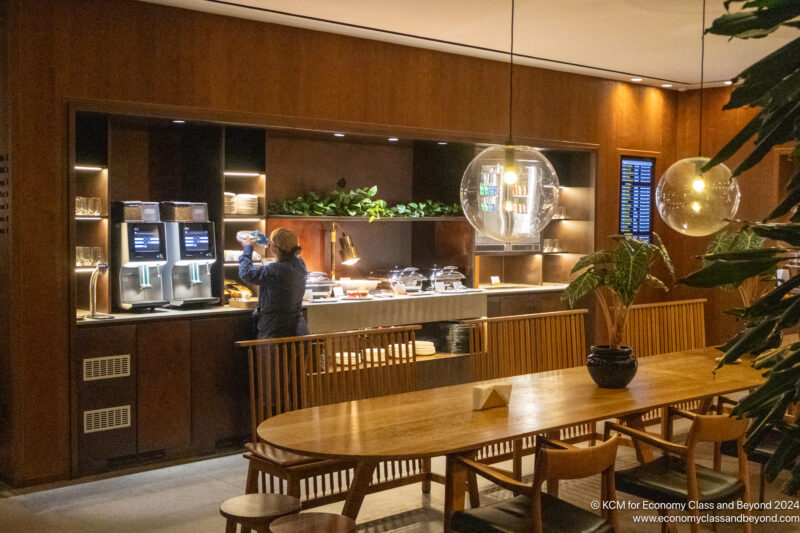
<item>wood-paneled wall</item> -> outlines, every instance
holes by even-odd
[[[70,461],[68,356],[74,331],[68,315],[70,268],[68,257],[68,104],[75,101],[118,102],[122,108],[176,116],[245,123],[412,136],[504,142],[507,128],[506,64],[474,58],[125,0],[3,0],[9,14],[3,34],[10,39],[9,67],[14,199],[11,265],[1,273],[9,283],[9,295],[0,291],[0,307],[12,333],[0,343],[3,348],[0,403],[0,476],[18,485],[68,477]],[[657,153],[659,170],[687,149],[679,122],[692,108],[687,98],[672,91],[571,74],[521,67],[515,74],[515,134],[520,142],[559,141],[598,149],[596,244],[602,247],[606,236],[617,232],[619,148]],[[673,235],[667,240],[675,251],[697,248],[696,243]],[[709,92],[707,109],[724,98],[724,92]],[[721,126],[720,139],[739,121],[735,119]]]

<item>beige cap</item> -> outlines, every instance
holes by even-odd
[[[298,239],[295,233],[290,230],[283,228],[277,228],[270,233],[269,240],[277,249],[284,252],[288,252],[298,246]]]

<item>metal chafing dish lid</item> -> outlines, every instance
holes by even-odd
[[[335,284],[330,278],[327,273],[323,272],[309,272],[307,275],[306,286],[330,286]]]
[[[460,281],[467,277],[458,271],[457,267],[453,266],[446,266],[441,268],[433,268],[430,272],[430,281]]]
[[[418,268],[414,267],[408,267],[399,272],[396,278],[399,281],[426,281],[427,277],[420,273]]]

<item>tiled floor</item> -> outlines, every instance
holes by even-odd
[[[0,532],[13,532],[180,532],[195,533],[224,531],[224,522],[218,513],[219,504],[226,499],[243,493],[247,464],[239,454],[152,470],[70,484],[17,491],[8,489],[0,491]],[[430,495],[423,495],[418,484],[366,497],[359,519],[360,530],[372,533],[395,532],[441,532],[443,487],[434,483]],[[562,482],[560,497],[584,507],[599,496],[599,478]],[[624,532],[659,532],[659,526],[643,526],[632,523],[631,512],[621,514],[620,523]],[[481,485],[482,502],[489,502],[507,497],[508,493],[487,485]],[[631,448],[620,448],[617,467],[622,468],[636,464]],[[800,531],[800,524],[793,526],[765,524],[755,526],[753,531]],[[780,498],[780,480],[770,486],[767,500]],[[342,504],[338,502],[318,509],[331,512],[340,512]],[[741,531],[741,527],[719,526],[718,532]],[[442,472],[444,462],[436,459],[433,470]],[[532,472],[532,461],[526,458],[525,472]],[[757,474],[753,466],[754,497],[757,490]],[[734,462],[725,462],[725,468],[735,469]],[[626,495],[618,493],[618,499],[634,500]],[[679,531],[688,531],[688,526],[679,526]],[[796,510],[784,512],[788,514],[797,514]]]

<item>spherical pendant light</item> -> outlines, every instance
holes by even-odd
[[[706,157],[693,157],[680,160],[670,166],[659,181],[656,191],[656,206],[663,220],[672,228],[681,233],[691,236],[703,236],[712,234],[725,227],[738,210],[740,195],[738,183],[727,166],[720,164],[704,172],[700,169],[711,160]]]
[[[490,238],[504,242],[516,242],[529,239],[539,233],[550,222],[558,206],[559,184],[556,172],[547,158],[534,148],[526,146],[494,145],[485,149],[471,161],[462,178],[460,194],[463,210],[468,221],[480,232]]]

